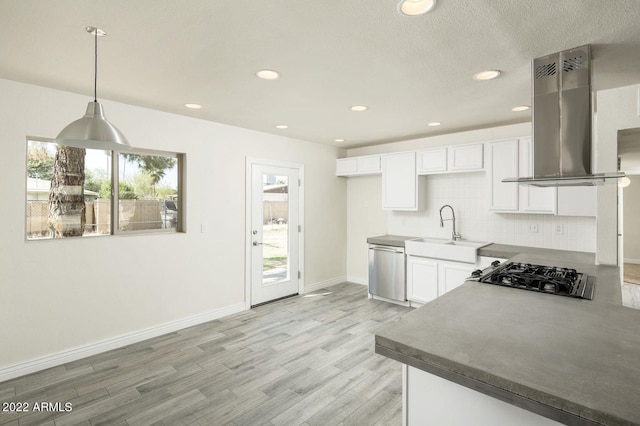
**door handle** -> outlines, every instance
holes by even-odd
[[[398,253],[402,254],[404,252],[400,250],[389,249],[378,247],[373,247],[369,249],[375,251],[391,252],[392,253]]]
[[[253,246],[255,246],[262,245],[263,243],[255,241],[253,241]]]

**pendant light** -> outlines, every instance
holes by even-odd
[[[86,27],[86,31],[94,35],[95,44],[94,85],[94,100],[88,104],[85,115],[67,126],[60,132],[56,139],[56,143],[74,147],[108,150],[116,150],[120,151],[132,149],[130,145],[120,130],[119,130],[105,118],[103,107],[97,100],[97,43],[98,35],[107,35],[101,29],[94,27]]]

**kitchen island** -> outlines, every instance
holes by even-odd
[[[405,364],[405,420],[418,419],[436,424],[455,424],[452,419],[476,419],[474,424],[483,424],[480,417],[484,402],[464,404],[463,392],[477,394],[495,404],[496,413],[517,408],[531,424],[553,424],[590,425],[594,424],[617,425],[640,424],[640,311],[622,307],[618,267],[593,265],[593,255],[552,250],[516,248],[491,244],[485,254],[515,254],[511,250],[528,250],[512,257],[513,261],[552,265],[573,268],[597,278],[593,301],[545,294],[475,282],[469,282],[406,315],[400,320],[378,331],[375,342],[376,352]],[[453,397],[448,406],[433,418],[429,418],[430,410],[436,411],[445,404],[436,397],[441,391]]]

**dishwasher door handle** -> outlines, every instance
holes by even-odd
[[[395,253],[403,253],[403,250],[397,250],[384,248],[378,247],[373,247],[369,250],[380,251]]]

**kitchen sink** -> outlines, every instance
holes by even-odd
[[[405,241],[405,250],[407,255],[426,257],[468,263],[476,263],[478,249],[492,243],[488,242],[480,242],[464,240],[453,240],[429,238],[419,238]]]

